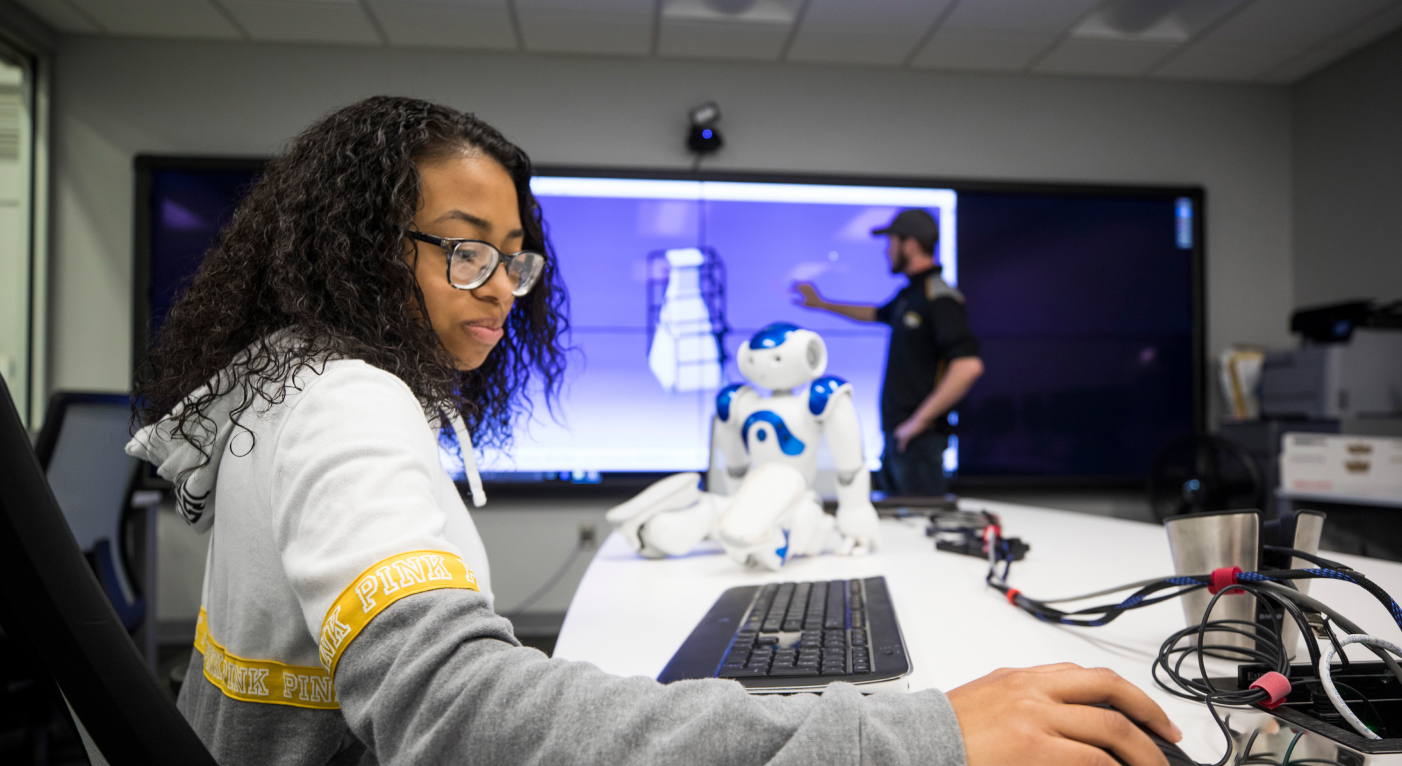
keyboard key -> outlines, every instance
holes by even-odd
[[[819,670],[815,668],[799,667],[791,667],[779,668],[775,667],[769,674],[770,677],[786,677],[809,676],[815,676],[819,675]]]
[[[840,665],[831,666],[825,665],[821,669],[821,675],[827,676],[846,675],[846,670],[844,666]]]
[[[799,632],[803,627],[800,619],[787,619],[783,622],[782,631],[787,632]]]
[[[756,639],[756,644],[761,646],[770,645],[774,645],[778,643],[779,639],[778,635],[759,635]]]
[[[764,677],[768,675],[767,668],[752,668],[747,667],[743,668],[722,668],[717,677],[724,678]]]

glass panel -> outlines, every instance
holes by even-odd
[[[32,72],[27,63],[0,50],[0,371],[23,418],[27,419],[30,408],[32,279],[33,121]]]

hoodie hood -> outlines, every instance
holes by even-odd
[[[213,524],[215,508],[215,487],[222,458],[229,452],[231,440],[240,427],[233,419],[232,413],[246,399],[243,387],[236,383],[230,388],[228,380],[237,364],[219,374],[211,384],[206,384],[188,396],[157,422],[140,429],[125,447],[126,454],[155,465],[159,476],[172,483],[178,512],[198,532],[207,531]],[[456,435],[474,506],[481,507],[486,501],[470,435],[460,415],[455,412],[447,419]],[[179,434],[176,430],[180,415],[191,403],[208,394],[214,385],[230,391],[205,408],[202,416],[186,424],[186,434]],[[425,410],[426,425],[439,427],[443,420],[438,413]],[[249,417],[252,408],[241,414]]]
[[[158,421],[139,430],[125,448],[126,453],[156,466],[158,475],[173,484],[177,508],[182,517],[199,532],[207,531],[213,523],[214,507],[214,488],[220,463],[236,427],[231,413],[243,399],[239,387],[217,399],[205,409],[203,416],[187,424],[188,435],[177,434],[176,429],[179,417],[190,403],[211,392],[211,384],[207,384],[194,392]],[[222,383],[228,372],[221,374],[216,380]]]

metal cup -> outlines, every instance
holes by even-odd
[[[1243,510],[1192,514],[1168,518],[1165,522],[1176,574],[1181,575],[1209,574],[1215,569],[1234,566],[1246,571],[1256,571],[1260,550],[1260,514],[1254,510]],[[1235,620],[1254,624],[1256,613],[1255,597],[1242,593],[1233,593],[1219,598],[1208,620]],[[1213,596],[1204,588],[1181,597],[1187,626],[1198,625],[1204,621],[1204,614]],[[1252,635],[1245,635],[1220,631],[1208,631],[1205,638],[1208,644],[1249,649],[1255,646],[1254,628],[1241,624],[1234,626]]]
[[[1278,541],[1274,543],[1307,553],[1317,554],[1326,514],[1318,511],[1300,510],[1295,513],[1294,532],[1294,541]],[[1285,619],[1282,634],[1282,641],[1291,657],[1296,656],[1300,636],[1299,627],[1293,619]],[[1311,568],[1317,565],[1297,557],[1292,557],[1287,567],[1291,569]],[[1311,579],[1300,579],[1292,582],[1301,593],[1308,594]],[[1268,532],[1266,544],[1272,544]]]

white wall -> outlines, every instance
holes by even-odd
[[[1296,304],[1303,306],[1355,298],[1402,299],[1402,234],[1397,221],[1402,212],[1402,34],[1398,32],[1299,84],[1294,89],[1293,117],[1295,128],[1294,262]]]
[[[142,152],[265,156],[326,110],[370,94],[397,93],[430,98],[479,113],[528,150],[537,162],[683,168],[684,110],[708,97],[721,102],[728,146],[708,167],[987,179],[1205,185],[1208,192],[1208,327],[1211,352],[1231,342],[1287,344],[1286,320],[1296,295],[1291,273],[1291,153],[1290,92],[1284,88],[1112,80],[944,74],[880,69],[533,56],[310,46],[285,46],[66,37],[60,41],[55,97],[56,193],[51,353],[53,387],[123,390],[128,386],[131,330],[132,156]]]

